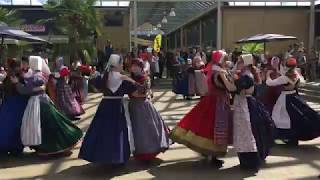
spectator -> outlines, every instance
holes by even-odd
[[[113,47],[110,40],[109,41],[108,39],[107,44],[105,48],[106,61],[108,61],[111,55],[112,53],[113,55]]]
[[[165,61],[165,54],[162,48],[161,47],[159,54],[158,52],[159,60],[159,77],[161,80],[163,73],[164,67],[166,62]]]

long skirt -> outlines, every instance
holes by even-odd
[[[197,105],[184,117],[170,133],[170,138],[174,141],[178,143],[183,144],[195,151],[204,155],[223,156],[226,154],[228,144],[232,142],[232,123],[230,115],[231,111],[222,94],[222,96],[217,97],[215,96],[207,96],[203,97]]]
[[[277,138],[286,140],[295,141],[301,140],[305,141],[314,139],[320,136],[320,117],[318,113],[305,103],[299,95],[294,91],[290,92],[283,92],[280,96],[274,108],[272,116],[276,124],[277,130]],[[286,102],[280,102],[284,100]],[[286,113],[288,116],[286,119]],[[282,111],[277,111],[280,109]]]
[[[86,100],[88,95],[88,90],[89,86],[88,88],[89,84],[88,86],[89,80],[87,78],[83,78],[83,82],[84,88],[83,87],[84,91],[84,100]]]
[[[33,146],[33,147],[39,155],[51,155],[63,153],[68,151],[72,149],[81,139],[83,134],[81,130],[75,125],[65,116],[58,111],[55,107],[50,100],[48,96],[43,96],[45,97],[41,97],[40,105],[41,127],[42,140],[40,146]]]
[[[75,118],[73,117],[79,116],[85,113],[84,109],[82,107],[79,103],[75,98],[74,94],[73,94],[70,86],[63,80],[58,80],[56,87],[57,87],[57,106],[60,111],[64,114],[70,118]]]
[[[189,94],[189,85],[188,74],[184,73],[179,73],[177,74],[175,79],[173,79],[173,92],[178,95],[188,96]]]
[[[54,103],[55,104],[57,103],[56,98],[57,100],[56,96],[57,98],[56,89],[56,85],[57,81],[55,79],[51,78],[49,78],[49,80],[47,84],[47,92],[49,96]]]
[[[205,74],[199,70],[197,70],[193,73],[190,73],[189,76],[189,82],[188,80],[189,86],[189,95],[193,96],[194,95],[203,96],[207,95],[208,91],[207,79]]]
[[[24,147],[21,141],[21,135],[20,133],[23,114],[28,102],[28,98],[23,96],[10,96],[5,98],[5,100],[1,106],[0,109],[0,153],[15,152],[22,152]]]
[[[233,126],[234,132],[234,141],[233,141],[235,149],[238,153],[241,168],[259,169],[260,165],[265,159],[268,155],[273,142],[273,133],[274,125],[271,116],[263,104],[257,101],[254,97],[250,96],[242,96],[236,95],[234,103],[234,122]]]
[[[153,105],[148,99],[140,98],[132,98],[129,102],[129,110],[133,134],[135,151],[133,153],[136,159],[141,160],[149,160],[153,159],[161,152],[163,152],[169,148],[169,144],[168,129],[164,123],[162,118]]]
[[[77,101],[81,104],[83,103],[85,98],[84,91],[84,85],[83,78],[81,77],[71,77],[70,80],[72,92],[73,92]]]
[[[130,155],[130,147],[128,137],[128,131],[127,124],[125,116],[125,110],[121,99],[103,99],[99,105],[98,109],[96,113],[84,138],[79,154],[79,158],[86,160],[90,162],[104,164],[122,164],[126,163],[129,159]]]

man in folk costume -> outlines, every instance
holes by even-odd
[[[208,95],[203,97],[200,101],[177,125],[170,134],[171,139],[174,141],[185,145],[191,149],[207,157],[211,157],[211,161],[213,165],[219,168],[223,166],[223,161],[216,158],[221,157],[227,153],[227,146],[232,140],[231,132],[232,132],[231,120],[230,97],[230,92],[235,91],[236,88],[232,79],[225,70],[227,59],[227,54],[222,51],[214,51],[212,54],[212,65],[208,73],[208,86],[209,90]]]

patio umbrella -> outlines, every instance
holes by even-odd
[[[297,38],[293,36],[289,36],[278,34],[260,34],[249,37],[241,39],[236,42],[239,43],[264,43],[274,41],[294,40],[297,40]]]
[[[1,45],[3,45],[4,41],[5,38],[12,39],[22,40],[32,42],[49,43],[49,42],[43,39],[25,32],[16,28],[5,26],[0,26],[0,33],[1,41]]]
[[[278,34],[259,34],[249,37],[238,40],[236,43],[240,44],[243,43],[263,43],[264,45],[264,52],[265,50],[266,44],[267,42],[278,41],[295,40],[297,40],[297,38],[293,36],[289,36]]]
[[[297,38],[293,36],[288,36],[280,34],[258,34],[253,36],[241,39],[237,41],[237,44],[248,43],[263,43],[263,48],[264,54],[266,51],[266,44],[267,42],[278,41],[296,40],[297,40]]]

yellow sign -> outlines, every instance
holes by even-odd
[[[154,42],[154,44],[153,48],[156,52],[160,52],[162,37],[162,36],[163,35],[159,34],[155,37]]]

